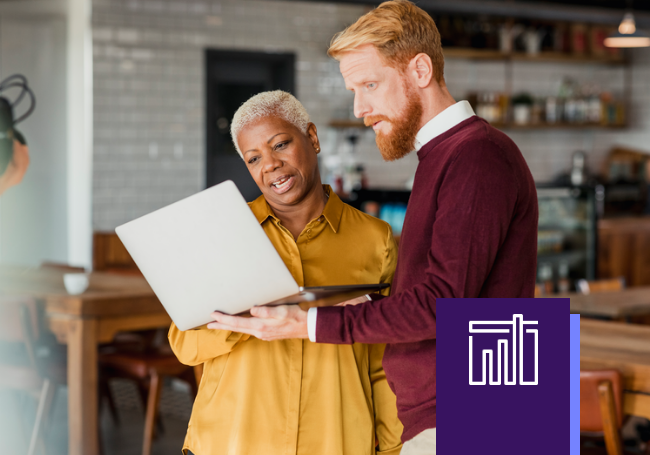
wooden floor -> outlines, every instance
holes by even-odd
[[[139,455],[141,451],[144,422],[144,414],[135,389],[128,381],[117,380],[112,382],[111,386],[116,402],[121,422],[117,426],[113,422],[106,408],[101,411],[101,432],[104,455]],[[188,390],[182,388],[176,383],[165,383],[161,401],[161,412],[164,430],[153,443],[153,455],[180,455],[191,410],[191,399]],[[32,397],[0,392],[0,439],[5,447],[12,447],[11,453],[26,453],[28,436],[35,415],[36,401]],[[67,404],[67,388],[61,388],[56,398],[52,424],[47,437],[47,455],[66,455],[68,451]]]

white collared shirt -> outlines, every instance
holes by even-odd
[[[415,152],[419,151],[421,147],[436,137],[444,133],[462,122],[475,115],[475,114],[469,102],[464,100],[456,103],[443,111],[427,122],[417,133],[415,143]],[[309,308],[308,315],[308,333],[310,341],[316,342],[316,330],[317,308]]]
[[[415,143],[415,152],[419,151],[421,147],[436,137],[444,133],[460,123],[475,115],[474,111],[468,101],[460,101],[444,110],[429,121],[417,132]]]

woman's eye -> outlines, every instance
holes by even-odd
[[[259,160],[259,157],[255,157],[251,158],[248,162],[248,164],[253,164]]]
[[[285,142],[278,143],[274,148],[276,150],[282,149],[287,147],[286,146],[289,144],[289,141],[285,141]]]
[[[369,83],[365,86],[369,89],[373,89],[376,88],[377,84],[378,83]]]

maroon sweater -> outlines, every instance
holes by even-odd
[[[418,151],[419,163],[400,241],[397,268],[392,287],[391,296],[354,306],[318,308],[316,335],[318,343],[387,343],[383,364],[390,386],[396,394],[399,417],[404,425],[403,442],[411,439],[423,430],[436,427],[436,298],[506,297],[533,297],[536,265],[538,208],[535,184],[525,161],[516,145],[505,135],[475,115],[433,139]]]

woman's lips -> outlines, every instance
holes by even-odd
[[[281,194],[285,193],[291,189],[296,179],[292,176],[287,176],[289,177],[284,177],[278,180],[271,185],[272,190],[277,194]]]

